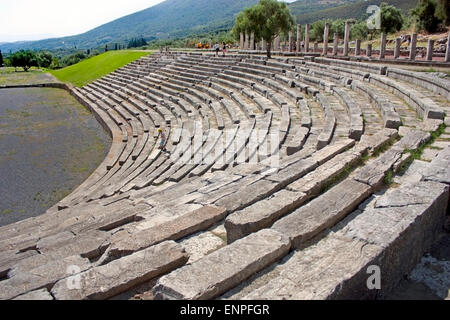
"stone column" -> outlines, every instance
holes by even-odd
[[[255,36],[254,32],[251,32],[250,39],[250,50],[255,50]]]
[[[293,32],[291,31],[289,31],[289,52],[293,52]]]
[[[333,48],[333,54],[332,52],[333,56],[339,55],[338,54],[338,41],[339,41],[338,37],[338,33],[334,33]]]
[[[380,53],[380,57],[378,58],[383,59],[385,58],[386,46],[386,33],[382,33],[381,38]]]
[[[301,45],[302,33],[302,29],[301,25],[297,25],[297,53],[300,53],[301,51]]]
[[[278,35],[275,39],[275,45],[274,50],[276,51],[280,51],[280,35]]]
[[[350,23],[351,22],[347,21],[345,23],[345,28],[344,45],[344,56],[348,56],[349,52],[349,47],[350,29]]]
[[[417,41],[417,34],[415,33],[413,33],[411,37],[410,54],[409,58],[411,59],[409,60],[415,60],[416,55]]]
[[[445,58],[445,62],[450,62],[450,33],[449,31],[447,42],[447,46]]]
[[[427,61],[432,61],[433,57],[434,45],[434,40],[430,39],[428,40],[427,53]]]
[[[371,57],[372,55],[372,44],[370,43],[368,43],[367,47],[367,51],[366,53],[367,57]]]
[[[308,53],[309,51],[310,32],[310,25],[308,24],[306,24],[305,31],[305,52]]]
[[[243,50],[247,50],[248,49],[249,41],[248,35],[246,32],[244,35],[244,45]]]
[[[318,41],[314,42],[314,53],[315,53],[319,50],[318,46],[318,42],[316,42]]]
[[[360,56],[361,50],[361,40],[359,39],[357,39],[356,42],[355,52],[355,56]]]
[[[240,35],[240,49],[243,50],[244,48],[245,42],[244,37],[244,33],[241,32]]]
[[[323,53],[322,53],[325,57],[328,53],[328,49],[329,33],[329,25],[327,22],[325,25],[324,32],[323,49]]]
[[[267,49],[267,44],[265,40],[263,39],[261,42],[261,46],[263,51],[266,51]]]
[[[396,38],[394,54],[394,59],[398,59],[400,56],[401,44],[401,40],[403,39],[399,38]]]

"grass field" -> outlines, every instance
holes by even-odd
[[[138,51],[110,51],[83,61],[77,64],[58,70],[49,70],[50,73],[63,82],[68,82],[81,87],[125,65],[144,56],[149,54],[148,52]]]

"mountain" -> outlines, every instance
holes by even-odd
[[[371,5],[380,5],[383,1],[400,9],[401,9],[403,13],[407,14],[410,9],[415,8],[419,0],[360,0],[356,1],[340,1],[343,2],[347,2],[336,6],[331,6],[322,10],[313,11],[307,12],[295,11],[291,9],[291,11],[296,17],[296,21],[301,24],[312,23],[318,20],[327,19],[335,19],[339,18],[346,19],[359,19],[366,15],[367,8]],[[306,2],[310,0],[302,0]]]
[[[112,42],[126,43],[132,38],[143,37],[150,41],[157,39],[177,38],[216,31],[225,31],[231,29],[236,15],[245,8],[256,4],[260,0],[167,0],[159,4],[149,8],[121,18],[100,26],[83,34],[67,37],[34,41],[0,44],[0,48],[3,52],[16,51],[22,49],[42,50],[71,49],[75,47],[81,49],[96,48]],[[383,1],[401,8],[405,12],[415,6],[418,0],[300,0],[288,4],[292,13],[296,18],[297,22],[303,24],[323,19],[348,18],[361,18],[366,12],[367,7],[371,4],[379,4]]]
[[[21,43],[12,43],[1,45],[0,49],[6,52],[10,50],[14,51],[22,49],[60,49],[77,47],[78,48],[87,48],[98,47],[113,42],[125,42],[134,37],[142,36],[149,40],[181,37],[198,33],[231,28],[236,15],[245,8],[256,4],[260,0],[167,0],[157,5],[130,15],[123,17],[98,27],[83,34],[74,36]]]

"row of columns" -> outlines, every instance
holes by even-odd
[[[306,24],[305,29],[303,48],[302,47],[302,26],[297,24],[296,52],[310,52],[310,24]],[[240,48],[253,50],[256,49],[255,44],[255,37],[254,33],[248,34],[240,33]],[[343,56],[348,56],[349,54],[350,33],[351,27],[350,21],[345,21]],[[324,30],[322,55],[328,55],[329,43],[329,35],[330,25],[326,22]],[[409,55],[409,60],[415,60],[417,47],[417,34],[413,33],[411,37]],[[380,52],[379,59],[385,59],[387,38],[386,34],[382,33],[381,38]],[[394,58],[399,60],[402,40],[398,37],[395,41]],[[426,60],[431,61],[433,57],[434,40],[429,40],[428,43]],[[339,41],[338,34],[334,33],[332,56],[338,55],[338,45]],[[288,48],[290,53],[294,51],[294,35],[292,31],[288,35],[289,43]],[[450,62],[450,31],[449,33],[445,58],[445,62]],[[278,36],[273,40],[272,47],[275,51],[280,49],[280,36]],[[356,56],[361,55],[361,40],[356,40],[355,53]],[[372,45],[369,43],[366,51],[366,56],[372,56]],[[263,50],[267,50],[267,44],[263,40],[259,46]],[[317,41],[314,45],[314,52],[318,51]]]

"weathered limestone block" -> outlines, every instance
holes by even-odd
[[[359,152],[363,154],[368,151],[370,155],[372,154],[388,143],[392,139],[396,138],[398,135],[398,130],[385,128],[375,134],[370,136],[366,135],[362,136],[360,143],[356,146],[355,151]]]
[[[230,244],[239,239],[244,237],[249,234],[271,226],[272,223],[289,212],[302,204],[306,198],[304,193],[281,190],[269,198],[258,202],[252,205],[234,213],[227,217],[225,223],[225,227],[227,231],[227,242]]]
[[[419,130],[409,130],[409,132],[398,142],[393,146],[396,147],[405,149],[414,150],[415,150],[421,146],[423,144],[428,142],[431,138],[431,137],[430,133],[421,131]]]
[[[189,258],[180,245],[172,241],[167,241],[131,255],[114,261],[108,264],[90,269],[77,275],[80,280],[80,284],[78,288],[67,287],[67,278],[56,283],[51,292],[54,297],[58,300],[94,300],[107,299],[117,295],[141,283],[145,282],[179,267],[185,264]]]
[[[243,297],[237,297],[242,300],[324,300],[328,299],[338,290],[340,285],[353,276],[360,281],[367,280],[367,275],[366,270],[369,263],[375,259],[379,253],[379,248],[364,241],[335,237],[330,236],[324,239],[317,244],[295,253],[289,259],[285,264],[277,266],[275,270],[279,275],[260,287],[253,290],[248,294]]]
[[[35,301],[54,300],[52,296],[50,294],[47,289],[43,289],[39,290],[33,291],[23,295],[17,297],[12,300],[18,300]]]
[[[311,157],[314,161],[317,161],[318,165],[321,165],[328,161],[337,155],[354,146],[356,142],[352,139],[346,139],[341,141],[340,141],[326,147],[320,150],[313,153]]]
[[[287,189],[301,192],[306,194],[308,199],[315,196],[319,195],[325,185],[344,171],[347,167],[355,165],[361,159],[361,155],[352,151],[349,151],[338,155],[332,159],[326,162],[315,170],[289,185],[288,184]]]
[[[137,251],[142,250],[167,240],[178,240],[189,235],[208,228],[220,221],[225,217],[226,211],[224,208],[220,208],[209,206],[205,206],[201,208],[183,215],[173,220],[130,234],[128,234],[113,240],[104,257],[107,261],[125,256]]]
[[[319,300],[330,299],[368,299],[379,298],[396,286],[403,276],[411,271],[428,249],[442,224],[448,201],[448,188],[440,183],[420,183],[402,186],[372,201],[375,205],[354,212],[333,228],[327,236],[315,244],[295,253],[284,264],[278,265],[272,272],[275,276],[255,288],[246,288],[250,293],[243,296],[236,294],[230,298],[259,299]],[[379,266],[381,271],[381,290],[368,290],[367,283],[369,266]]]
[[[317,198],[313,200],[306,205],[301,207],[289,215],[283,218],[274,224],[272,228],[289,237],[294,248],[299,248],[306,242],[324,230],[331,227],[351,212],[363,201],[371,195],[371,188],[365,184],[349,179],[345,180]]]
[[[74,266],[81,271],[88,269],[91,265],[88,259],[82,258],[79,256],[74,256],[63,259],[50,262],[28,271],[23,271],[20,269],[12,269],[8,274],[8,279],[0,282],[0,300],[5,300],[14,298],[25,293],[46,287],[50,287],[59,280],[65,278],[70,275],[70,268]]]
[[[422,172],[422,181],[434,181],[444,183],[450,185],[450,147],[449,147],[440,151],[436,158],[432,161],[430,166]]]
[[[365,184],[375,189],[375,190],[381,186],[386,175],[388,171],[392,169],[395,163],[402,157],[403,149],[399,148],[392,148],[386,152],[379,157],[371,161],[367,165],[356,171],[353,177],[354,180]]]
[[[210,254],[190,265],[184,266],[161,278],[157,283],[153,290],[156,299],[205,300],[214,298],[231,289],[252,275],[280,259],[289,252],[290,247],[289,240],[283,235],[273,230],[265,229],[237,241],[232,244]]]
[[[289,166],[285,168],[280,170],[279,172],[266,177],[267,180],[273,181],[278,183],[282,185],[286,185],[294,181],[317,168],[318,165],[316,159],[303,159],[305,160],[300,160]]]
[[[233,212],[242,208],[250,205],[266,197],[279,189],[279,185],[277,183],[265,180],[260,180],[256,182],[247,186],[242,190],[235,190],[235,192],[219,200],[214,204],[217,206],[226,208],[228,212]]]
[[[449,195],[448,186],[433,182],[421,182],[410,184],[406,184],[397,189],[393,189],[383,196],[375,200],[374,207],[365,209],[361,214],[356,213],[348,218],[349,222],[343,222],[342,232],[345,237],[362,240],[380,247],[383,252],[377,265],[381,268],[381,292],[380,296],[394,288],[402,278],[412,270],[422,258],[423,254],[429,250],[444,224]],[[345,298],[355,297],[360,293],[362,298],[373,296],[375,292],[368,292],[365,283],[359,283],[360,289],[348,288],[340,292],[340,297]]]

